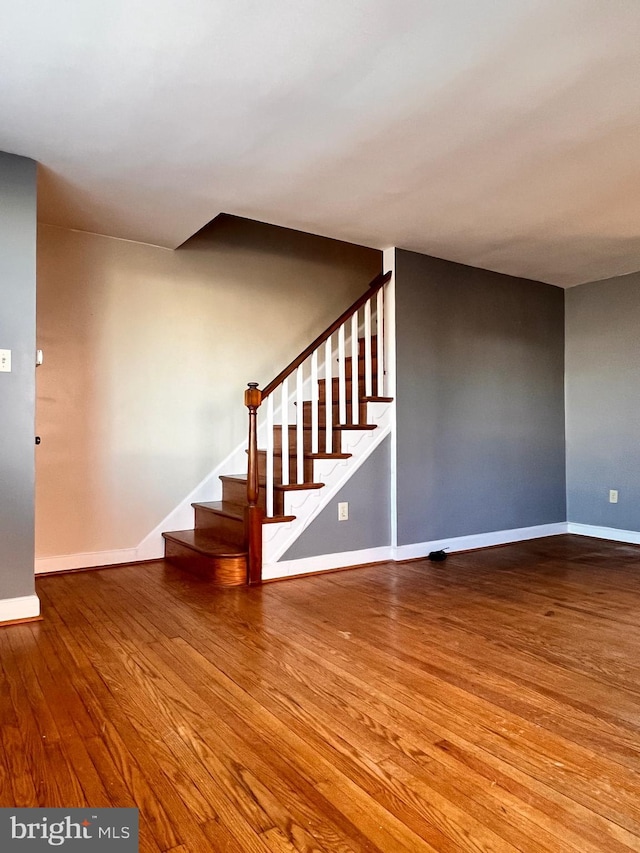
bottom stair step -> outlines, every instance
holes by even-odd
[[[165,541],[165,559],[175,566],[207,579],[216,586],[238,586],[247,584],[247,553],[244,547],[221,541],[205,529],[176,531],[162,534]]]

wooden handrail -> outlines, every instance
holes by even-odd
[[[374,294],[390,280],[391,272],[377,275],[369,285],[369,289],[360,297],[336,320],[322,333],[261,391],[261,401],[263,401],[289,376],[323,343],[335,332],[355,313],[371,299]]]

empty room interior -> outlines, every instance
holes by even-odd
[[[127,809],[136,829],[108,839],[109,849],[150,853],[622,853],[640,850],[640,92],[640,8],[633,2],[518,0],[345,4],[231,3],[73,2],[63,8],[25,3],[5,11],[0,69],[0,660],[0,850],[57,845],[46,820],[82,820],[87,839],[101,810]]]

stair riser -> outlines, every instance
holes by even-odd
[[[165,559],[173,565],[181,569],[206,579],[215,586],[225,587],[242,586],[247,583],[247,562],[246,557],[208,557],[187,547],[165,539]]]
[[[223,480],[223,500],[238,504],[247,505],[246,488],[246,484],[241,482],[236,482],[229,480]],[[280,515],[284,514],[284,498],[281,492],[275,491],[274,496],[274,515]],[[266,510],[266,502],[265,489],[261,486],[259,490],[258,500],[257,504],[264,510]]]
[[[358,357],[358,375],[363,376],[366,369],[366,360],[363,354]],[[353,360],[350,355],[346,356],[344,361],[345,365],[345,369],[349,371],[349,376],[351,376],[351,365],[353,364]],[[378,368],[378,357],[374,354],[371,359],[371,372],[375,373]],[[331,371],[335,377],[338,370],[338,364],[331,366]]]
[[[303,445],[305,453],[312,453],[312,439],[311,428],[303,430]],[[281,452],[282,445],[281,440],[281,428],[278,426],[274,428],[274,452],[277,456]],[[339,431],[332,431],[332,438],[333,447],[328,451],[337,453],[341,452],[341,435]],[[297,431],[295,426],[289,426],[289,444],[290,452],[293,452],[296,447],[297,441]],[[324,452],[326,449],[326,438],[324,429],[319,429],[318,441],[319,451]]]
[[[274,453],[274,482],[278,483],[282,483],[282,459],[280,453]],[[289,456],[289,480],[293,482],[297,482],[297,456],[294,454]],[[258,450],[258,469],[260,478],[266,478],[266,451]],[[304,459],[304,482],[313,482],[313,460],[309,459]]]
[[[305,426],[310,426],[312,419],[312,404],[310,400],[303,402],[303,422]],[[326,424],[327,408],[325,404],[318,407],[318,426],[324,428]],[[332,422],[334,426],[341,422],[339,402],[334,401],[332,405],[332,411],[333,413]],[[366,403],[360,403],[358,408],[359,414],[358,423],[367,423],[367,407]],[[346,416],[345,423],[352,423],[352,407],[351,403],[347,403],[346,408]]]
[[[222,500],[245,506],[247,505],[247,488],[246,483],[239,481],[222,479]],[[258,505],[264,508],[264,496],[261,489],[258,502]]]
[[[364,359],[358,359],[358,379],[363,382],[366,375],[366,363]],[[348,356],[345,360],[345,373],[346,377],[350,382],[352,375],[352,359]],[[372,359],[371,368],[372,378],[375,378],[377,371],[377,359]],[[332,371],[334,380],[337,376],[338,372],[337,366]]]
[[[274,489],[274,504],[273,515],[285,515],[285,497],[283,492]],[[262,486],[260,490],[262,500],[265,500],[265,490]]]
[[[323,379],[318,381],[319,401],[323,404],[326,399],[326,380]],[[332,401],[338,400],[340,391],[339,382],[339,378],[332,378]],[[349,376],[345,383],[345,394],[347,401],[351,401],[353,397],[351,380]],[[362,377],[358,386],[358,395],[359,399],[366,396],[365,380]],[[376,396],[377,383],[375,374],[372,378],[372,392],[371,396]]]
[[[233,519],[226,516],[219,515],[208,510],[196,507],[195,510],[195,529],[205,529],[213,532],[222,541],[234,545],[242,546],[244,543],[244,521],[241,519]]]
[[[358,370],[359,392],[359,396],[365,396],[365,365],[364,361],[360,361]],[[378,396],[377,385],[377,377],[378,375],[377,360],[373,360],[371,369],[372,387],[372,392],[370,396]],[[345,359],[345,377],[350,386],[352,376],[351,363],[351,358]],[[326,382],[326,380],[319,380],[319,385]],[[333,377],[334,382],[337,377]]]
[[[371,351],[373,359],[377,358],[377,336],[373,335],[371,338]],[[365,339],[360,337],[359,342],[358,352],[360,357],[364,357],[366,349],[365,348]]]

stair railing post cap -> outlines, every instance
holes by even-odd
[[[258,387],[258,383],[253,382],[248,384],[248,389],[244,393],[244,398],[245,406],[250,408],[255,407],[255,408],[259,407],[262,401],[262,393]]]

